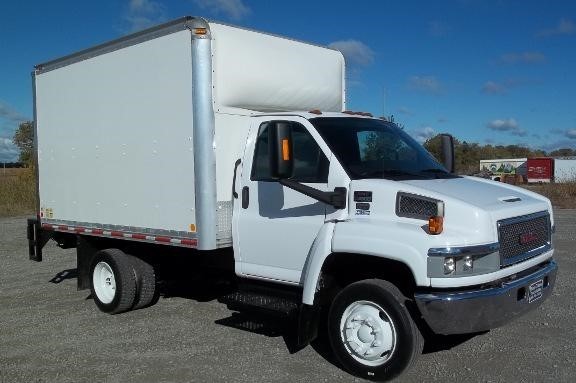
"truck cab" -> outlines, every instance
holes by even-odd
[[[393,371],[405,368],[411,361],[409,357],[401,360],[390,355],[406,355],[403,346],[419,348],[422,326],[436,334],[457,334],[481,332],[503,325],[517,316],[535,308],[551,294],[557,267],[552,258],[553,215],[550,202],[542,196],[505,184],[451,173],[407,134],[393,123],[359,114],[310,112],[253,117],[235,187],[233,230],[236,271],[238,276],[302,287],[302,305],[323,305],[323,289],[339,290],[330,303],[329,327],[336,334],[331,337],[336,354],[348,369],[366,377],[379,376],[382,365]],[[415,305],[416,313],[409,313],[410,302]]]

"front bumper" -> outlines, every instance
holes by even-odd
[[[461,334],[479,332],[499,327],[524,314],[536,308],[549,297],[554,287],[557,269],[557,263],[552,260],[535,267],[527,274],[519,274],[506,279],[497,286],[473,290],[445,291],[435,291],[415,294],[416,303],[424,319],[432,330],[438,334]],[[529,302],[529,287],[542,279],[542,296],[536,300]]]

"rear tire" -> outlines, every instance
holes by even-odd
[[[346,287],[336,296],[329,313],[328,330],[330,342],[335,355],[344,368],[354,375],[367,379],[379,381],[391,380],[410,367],[422,351],[424,342],[421,334],[405,305],[407,299],[396,286],[386,281],[375,279],[358,281]]]
[[[96,252],[90,267],[91,283],[91,290],[92,296],[98,308],[102,311],[111,314],[115,314],[127,311],[133,307],[135,300],[137,288],[136,277],[132,264],[132,257],[117,249],[107,249]]]
[[[132,266],[136,276],[137,290],[135,301],[133,309],[137,309],[144,308],[154,303],[157,297],[156,278],[154,267],[152,265],[141,259],[136,257],[132,257]]]

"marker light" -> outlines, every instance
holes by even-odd
[[[287,139],[283,139],[282,142],[282,157],[284,161],[289,161],[290,159],[289,144],[289,140]]]
[[[433,216],[429,218],[429,223],[428,225],[429,233],[435,235],[441,234],[443,230],[443,217],[441,216]]]
[[[194,28],[193,33],[196,35],[206,35],[207,33],[207,29],[205,28]]]
[[[450,274],[454,273],[456,264],[454,258],[450,257],[444,259],[444,274]]]

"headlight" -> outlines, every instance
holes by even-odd
[[[462,247],[431,248],[428,252],[428,269],[427,276],[433,278],[460,277],[483,274],[493,272],[500,269],[500,264],[499,243],[495,243],[486,245]]]

